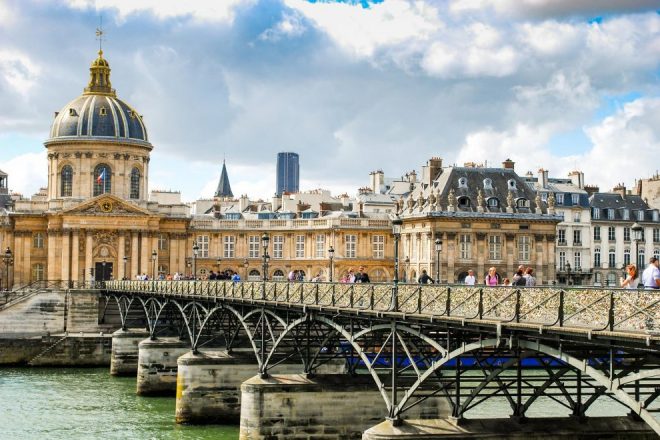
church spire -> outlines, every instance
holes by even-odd
[[[227,172],[225,162],[223,159],[223,164],[220,179],[215,193],[215,197],[225,197],[232,198],[234,197],[231,189]]]

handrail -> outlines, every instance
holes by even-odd
[[[613,288],[607,289],[587,287],[558,288],[553,286],[527,287],[497,287],[438,284],[400,284],[398,290],[398,311],[408,315],[431,316],[530,324],[546,327],[569,327],[595,331],[604,330],[644,333],[660,325],[660,290],[632,290]],[[346,308],[388,313],[392,294],[391,283],[367,283],[363,284],[262,281],[182,281],[107,281],[103,287],[106,291],[133,293],[153,293],[199,299],[212,297],[219,300],[230,299],[284,303],[293,305]]]

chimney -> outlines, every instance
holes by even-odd
[[[371,188],[374,193],[381,193],[381,189],[384,184],[384,171],[380,170],[370,172],[370,184]]]
[[[240,212],[244,212],[247,208],[249,203],[249,200],[247,195],[241,195],[241,196],[239,199],[239,208]]]
[[[283,197],[284,196],[279,197],[276,195],[272,197],[271,206],[272,204],[271,209],[274,213],[275,212],[281,207],[281,197]]]
[[[433,157],[428,160],[426,165],[422,167],[422,180],[424,184],[429,185],[442,173],[442,159],[438,157]]]
[[[580,171],[576,170],[569,173],[569,177],[574,185],[581,189],[584,189],[584,173]]]
[[[626,196],[626,188],[624,184],[623,183],[619,183],[618,185],[613,188],[613,192],[618,194],[623,198],[627,197]]]
[[[415,170],[412,170],[409,174],[409,181],[412,183],[416,183],[417,181],[417,175]]]
[[[600,192],[598,186],[590,185],[585,185],[585,187],[584,188],[590,198],[593,194]]]
[[[515,162],[508,158],[502,163],[503,168],[506,169],[510,169],[514,170],[515,168]]]
[[[548,171],[542,168],[538,170],[538,182],[542,189],[543,188],[547,188],[548,186]]]

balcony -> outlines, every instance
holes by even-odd
[[[557,246],[567,246],[567,241],[563,240],[558,240],[557,242]]]

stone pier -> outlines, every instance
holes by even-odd
[[[302,375],[273,375],[265,379],[255,376],[243,383],[241,400],[240,440],[308,438],[331,439],[359,439],[365,430],[384,419],[386,412],[385,403],[372,378],[366,375],[355,376],[335,374],[310,377]],[[449,409],[443,398],[430,398],[410,410],[409,417],[434,418],[448,417]]]
[[[657,435],[643,421],[636,421],[629,417],[590,417],[583,419],[564,417],[566,418],[529,418],[521,420],[512,419],[464,419],[459,423],[451,419],[417,420],[408,420],[399,426],[393,426],[391,422],[385,421],[365,431],[361,440],[383,440],[460,439],[464,440],[481,439],[516,440],[597,440],[601,439],[622,440],[646,440],[657,439]]]
[[[174,396],[176,392],[177,362],[178,358],[190,350],[189,346],[187,342],[182,341],[177,338],[163,338],[155,340],[147,339],[139,343],[138,365],[137,372],[137,394],[144,396]]]
[[[130,329],[124,330],[120,329],[112,334],[112,348],[110,370],[111,375],[116,376],[135,376],[138,369],[138,354],[139,356],[138,344],[142,341],[149,337],[149,333],[141,329]]]
[[[179,358],[178,367],[176,397],[176,419],[177,423],[196,424],[239,424],[241,409],[241,384],[254,376],[258,369],[253,352],[236,350],[229,354],[224,350],[201,350],[198,354],[187,353]],[[273,373],[301,373],[302,363],[283,363],[273,368]],[[345,361],[341,358],[336,362],[331,362],[320,367],[319,371],[326,373],[340,373],[344,371]]]

